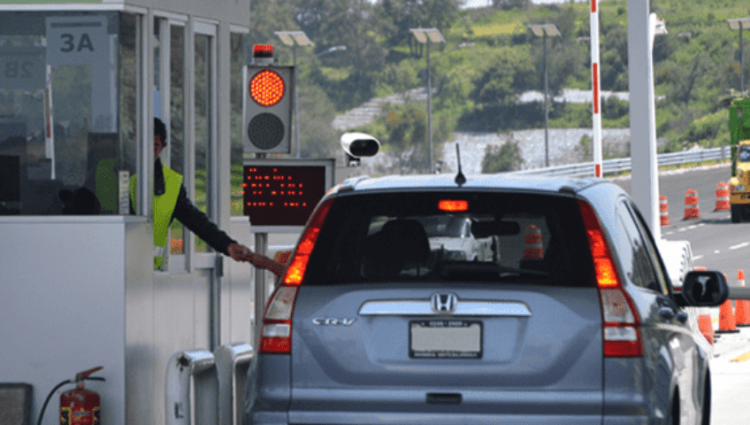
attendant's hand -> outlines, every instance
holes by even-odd
[[[238,262],[247,261],[249,256],[252,255],[252,251],[247,247],[243,245],[234,242],[230,243],[227,249],[227,252],[232,259]]]

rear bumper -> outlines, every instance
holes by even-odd
[[[466,423],[483,424],[513,423],[555,425],[602,425],[602,394],[598,391],[480,391],[455,389],[449,392],[461,394],[461,402],[454,404],[441,404],[427,403],[426,393],[423,389],[417,390],[328,390],[292,389],[293,396],[288,415],[288,424],[364,424],[421,425]],[[253,424],[277,424],[286,412],[256,411]],[[295,395],[305,401],[295,401]]]
[[[350,412],[352,413],[331,415],[320,413],[315,416],[305,415],[307,420],[303,422],[290,421],[290,424],[308,425],[329,424],[348,424],[369,425],[382,424],[405,425],[451,425],[467,423],[485,425],[507,423],[535,425],[599,425],[603,422],[601,416],[591,417],[587,416],[525,415],[497,415],[475,414],[456,414],[444,413],[438,414],[410,413]],[[290,418],[295,417],[291,413]]]

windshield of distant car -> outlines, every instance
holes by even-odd
[[[429,237],[451,237],[455,238],[470,237],[470,228],[471,222],[470,218],[463,216],[454,216],[445,214],[440,215],[419,217],[418,219],[423,226],[425,231]]]
[[[552,283],[569,286],[593,286],[591,256],[578,205],[574,199],[565,196],[509,193],[467,192],[424,193],[403,192],[387,194],[358,194],[338,197],[333,204],[314,248],[305,278],[305,284],[322,285],[365,282],[386,282],[427,280],[448,281],[480,281]],[[458,198],[467,201],[467,209],[460,211],[443,211],[438,206],[440,201]]]
[[[741,145],[739,149],[739,153],[738,154],[739,158],[739,162],[750,162],[750,145]]]

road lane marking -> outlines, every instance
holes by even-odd
[[[746,242],[736,245],[730,247],[729,249],[735,250],[736,249],[742,248],[750,245],[750,242]]]
[[[714,251],[714,254],[719,254],[720,252],[721,251],[718,250]]]
[[[750,352],[747,352],[729,361],[732,362],[743,362],[749,360],[750,360]]]
[[[694,256],[693,259],[696,260],[700,259],[704,257],[703,255],[698,255],[700,256]]]

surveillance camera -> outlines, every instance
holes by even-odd
[[[380,146],[380,142],[372,136],[364,133],[345,133],[341,136],[340,143],[347,155],[349,166],[357,166],[361,157],[372,157],[378,153]]]

